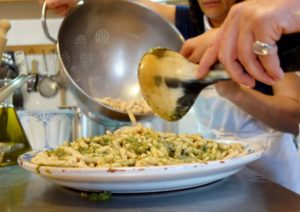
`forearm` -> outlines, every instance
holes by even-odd
[[[229,95],[225,97],[235,104],[240,108],[246,112],[259,120],[270,127],[280,131],[298,134],[298,125],[300,122],[300,105],[298,101],[294,99],[283,96],[269,96],[248,88],[241,88],[233,95]]]
[[[176,7],[175,5],[171,5],[167,4],[159,3],[148,0],[138,0],[136,1],[148,7],[165,18],[169,21],[174,24],[175,22],[175,15]]]

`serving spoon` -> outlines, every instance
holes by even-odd
[[[138,75],[141,91],[146,101],[155,113],[164,119],[170,121],[176,121],[183,117],[189,110],[193,104],[201,90],[207,86],[221,80],[227,80],[231,78],[224,70],[220,64],[216,64],[206,77],[200,80],[196,79],[196,74],[198,67],[197,65],[189,61],[180,54],[174,51],[164,48],[157,47],[149,50],[142,58],[139,64]]]
[[[147,102],[154,112],[162,118],[168,121],[176,121],[182,118],[189,110],[194,103],[199,93],[207,86],[222,80],[229,80],[230,77],[220,63],[215,64],[207,75],[200,80],[196,78],[197,65],[189,61],[180,54],[167,48],[158,47],[151,49],[142,56],[138,68],[138,78],[142,94]],[[298,33],[283,36],[277,44],[278,48],[278,54],[281,66],[284,71],[288,72],[300,70],[300,34]]]

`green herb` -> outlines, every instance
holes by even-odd
[[[49,158],[53,153],[54,155],[55,150],[47,150],[46,153]]]
[[[207,152],[208,149],[207,144],[204,144],[201,148],[201,149],[203,152]]]
[[[59,148],[55,150],[54,153],[59,159],[62,159],[66,154],[67,153],[63,150],[65,149]]]
[[[45,172],[49,174],[51,174],[51,173],[50,169],[45,169]]]
[[[112,194],[110,192],[104,191],[105,192],[97,193],[94,192],[90,193],[82,192],[81,195],[81,197],[88,200],[89,201],[94,201],[92,202],[101,201],[108,201],[112,199]]]
[[[79,147],[78,150],[81,154],[86,154],[90,153],[90,150],[87,148]]]
[[[137,154],[140,154],[145,153],[150,149],[147,145],[147,144],[140,142],[139,142],[137,138],[133,137],[128,137],[130,138],[126,138],[126,143],[130,143],[131,147],[130,149]]]
[[[103,136],[103,138],[101,142],[102,145],[109,145],[110,142],[111,144],[111,138],[107,137],[108,136]]]
[[[40,173],[40,168],[44,165],[42,164],[38,164],[36,167],[36,171],[39,175]]]

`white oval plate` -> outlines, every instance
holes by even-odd
[[[229,141],[220,141],[227,143],[240,143],[245,146],[248,154],[238,157],[224,160],[212,161],[205,163],[195,163],[164,166],[142,167],[124,167],[111,169],[105,168],[70,168],[38,166],[38,165],[31,163],[31,158],[38,152],[29,152],[22,155],[18,158],[19,165],[25,169],[40,175],[44,178],[56,184],[74,189],[88,191],[109,191],[113,193],[143,193],[175,190],[193,187],[207,184],[230,176],[236,173],[242,168],[249,163],[256,160],[262,156],[263,152],[263,147],[257,144],[245,142]]]

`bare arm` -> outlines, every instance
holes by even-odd
[[[274,96],[269,96],[261,93],[252,89],[241,87],[235,83],[231,81],[218,83],[216,87],[220,95],[224,96],[226,98],[235,104],[243,110],[259,120],[270,127],[280,131],[298,134],[299,132],[298,124],[300,123],[300,77],[293,73],[290,73],[285,75],[284,79],[278,82],[273,86],[274,92]]]
[[[149,0],[132,0],[138,2],[148,7],[162,16],[168,20],[173,23],[175,23],[175,16],[176,6],[174,5],[170,5],[161,3],[153,2]],[[65,16],[71,8],[75,6],[77,1],[75,0],[45,0],[48,8],[53,10],[57,13],[61,15]],[[42,5],[43,1],[39,0]]]
[[[174,24],[175,22],[175,18],[176,6],[174,5],[165,4],[161,3],[153,2],[149,0],[136,0],[139,2],[143,4],[159,14],[168,20],[172,23]]]

